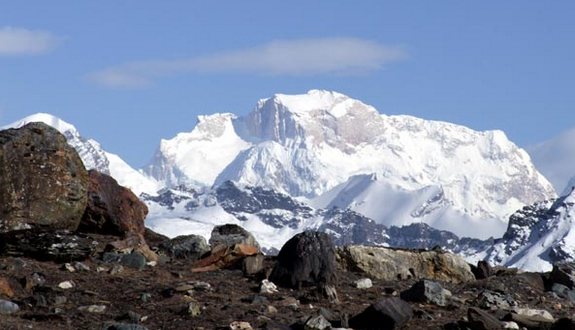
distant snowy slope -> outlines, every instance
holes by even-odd
[[[69,144],[76,149],[87,169],[95,169],[101,172],[112,176],[122,185],[128,187],[138,195],[143,192],[153,193],[159,189],[159,185],[154,179],[147,177],[140,172],[131,167],[118,156],[104,151],[99,143],[92,139],[87,139],[81,136],[77,129],[72,125],[52,115],[44,113],[37,113],[5,126],[0,129],[15,128],[19,128],[31,122],[42,122],[53,127],[62,133],[66,138]]]
[[[527,149],[532,158],[533,162],[537,168],[553,185],[557,193],[567,193],[571,186],[566,186],[566,183],[575,178],[575,128],[563,133],[551,139],[531,147]]]
[[[425,223],[437,229],[450,231],[461,237],[475,237],[485,239],[491,237],[501,237],[507,225],[501,219],[493,218],[476,219],[454,208],[452,204],[446,199],[442,186],[430,185],[414,191],[409,191],[379,179],[377,174],[353,176],[346,182],[337,186],[331,190],[312,201],[312,206],[320,208],[332,208],[349,209],[373,219],[378,223],[387,226],[403,226],[415,223]]]

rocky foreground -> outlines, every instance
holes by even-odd
[[[3,256],[0,260],[0,328],[7,329],[327,329],[340,327],[358,329],[519,329],[574,329],[575,274],[570,266],[557,267],[551,274],[522,273],[512,269],[492,269],[485,264],[472,268],[456,256],[440,251],[413,251],[357,246],[351,246],[332,250],[335,263],[330,263],[330,247],[316,249],[327,237],[317,233],[307,233],[294,237],[288,256],[264,257],[254,251],[248,235],[239,228],[228,227],[215,232],[211,243],[221,247],[220,242],[232,243],[222,253],[212,250],[202,253],[209,246],[199,238],[191,236],[168,240],[148,232],[147,238],[160,255],[158,262],[151,262],[138,252],[125,253],[105,252],[107,244],[114,241],[117,237],[93,234],[79,235],[93,246],[88,256],[80,261],[61,262],[36,260],[33,253],[19,256]],[[287,273],[277,269],[281,262],[291,270]],[[199,251],[205,257],[196,259]],[[307,255],[305,251],[322,253]]]
[[[502,329],[575,329],[575,264],[557,264],[550,273],[523,273],[515,269],[491,268],[485,261],[471,267],[461,257],[439,250],[407,250],[360,246],[335,247],[326,233],[306,232],[296,235],[285,244],[276,257],[263,255],[258,243],[250,233],[235,225],[215,226],[209,241],[193,234],[169,239],[144,228],[147,207],[130,191],[105,174],[85,170],[78,156],[59,133],[44,124],[33,123],[18,129],[0,131],[0,329],[324,329],[337,328],[368,329]]]

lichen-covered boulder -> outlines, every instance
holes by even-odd
[[[394,249],[390,248],[353,245],[343,247],[338,249],[338,261],[344,269],[363,272],[374,278],[387,281],[402,280],[413,278],[420,279],[428,279],[456,283],[474,281],[475,277],[468,263],[461,257],[454,254],[441,251],[426,251]]]
[[[66,142],[66,138],[54,128],[42,123],[30,123],[20,128],[0,131],[0,232],[37,227],[56,229],[75,230],[78,226],[86,205],[87,199],[88,174],[77,152]]]
[[[231,247],[237,244],[246,245],[255,247],[259,251],[260,247],[257,241],[253,235],[240,226],[233,224],[225,224],[223,225],[215,226],[212,231],[209,243],[212,249],[216,248],[219,244],[227,247]]]

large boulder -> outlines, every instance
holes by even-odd
[[[99,172],[95,170],[89,170],[88,202],[78,230],[84,232],[91,232],[103,234],[109,234],[124,237],[133,236],[143,237],[145,231],[144,220],[148,212],[147,206],[129,189],[119,185],[115,179],[108,175]]]
[[[212,231],[209,243],[213,249],[220,245],[228,247],[232,247],[237,244],[252,246],[256,247],[259,251],[260,247],[253,235],[240,226],[233,224],[223,224],[225,225],[215,226]]]
[[[427,251],[394,249],[381,247],[371,247],[365,246],[353,245],[344,247],[338,249],[338,260],[344,269],[363,272],[377,279],[389,281],[407,279],[411,278],[436,280],[457,283],[471,281],[476,279],[470,268],[463,258],[457,255],[441,251]]]
[[[30,123],[18,129],[11,129],[0,131],[0,231],[3,232],[34,227],[42,227],[53,229],[75,230],[79,224],[87,202],[88,174],[77,152],[66,142],[66,138],[54,128],[42,123]]]
[[[335,248],[328,234],[322,232],[306,231],[296,235],[286,242],[280,251],[277,257],[277,262],[270,275],[270,280],[275,283],[281,286],[298,289],[304,286],[315,285],[323,294],[327,295],[330,300],[337,301],[337,294],[335,290],[336,280],[336,265]]]

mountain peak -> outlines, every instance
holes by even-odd
[[[42,122],[56,129],[62,133],[69,131],[73,132],[77,132],[77,129],[71,124],[51,114],[45,113],[37,113],[28,116],[10,124],[3,127],[1,129],[12,128],[18,128],[32,122]]]

